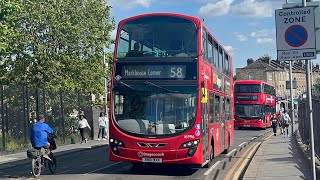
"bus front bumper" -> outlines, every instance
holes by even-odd
[[[120,148],[117,150],[119,151],[115,153],[111,148],[109,151],[109,159],[112,161],[128,162],[132,162],[159,163],[164,163],[185,164],[192,164],[201,165],[202,163],[202,156],[199,154],[201,153],[198,146],[195,150],[194,154],[192,156],[188,156],[187,154],[189,149],[187,148],[175,150],[152,150],[140,149]]]

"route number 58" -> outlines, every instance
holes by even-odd
[[[170,77],[175,78],[181,78],[183,75],[182,68],[178,67],[177,68],[175,67],[173,68],[171,68],[170,75]]]

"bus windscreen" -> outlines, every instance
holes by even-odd
[[[162,91],[150,91],[155,88],[151,86],[149,90],[142,91],[126,89],[115,87],[114,102],[115,106],[114,110],[115,120],[121,129],[130,133],[138,135],[152,135],[152,136],[168,134],[173,134],[181,132],[193,126],[195,121],[196,101],[196,94],[188,93],[173,93]]]

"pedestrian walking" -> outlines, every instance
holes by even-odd
[[[289,115],[288,115],[286,110],[285,110],[282,116],[282,126],[284,138],[287,136],[287,137],[289,136],[288,133],[289,122],[291,122],[291,119]]]
[[[282,123],[282,112],[280,109],[277,115],[279,129],[281,134],[283,134]]]
[[[102,111],[100,114],[100,117],[98,119],[99,125],[98,140],[99,142],[102,138],[102,140],[107,140],[105,139],[106,125],[106,120],[105,115]],[[101,134],[101,138],[100,140],[100,136]]]
[[[277,134],[278,119],[276,116],[277,115],[272,115],[271,120],[271,126],[273,129],[274,136],[278,135]]]
[[[84,132],[85,128],[89,128],[91,131],[91,129],[90,125],[89,125],[87,120],[84,115],[79,115],[78,125],[78,129],[80,132],[81,140],[81,144],[83,144],[87,142],[87,140],[84,135]]]

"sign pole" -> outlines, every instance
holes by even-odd
[[[289,73],[290,87],[290,91],[291,107],[291,119],[292,123],[291,128],[292,133],[290,134],[293,136],[295,135],[294,130],[294,122],[295,124],[294,117],[294,113],[293,108],[294,110],[293,95],[293,85],[292,70],[292,61],[289,61]]]
[[[309,112],[310,128],[310,137],[311,155],[311,160],[312,164],[311,169],[312,167],[313,180],[316,180],[315,160],[314,142],[313,124],[313,115],[312,100],[310,76],[310,62],[307,58],[305,61],[306,73],[307,92],[309,108]],[[303,7],[306,7],[306,0],[302,0],[302,3]]]
[[[316,180],[315,160],[314,142],[313,124],[313,116],[312,99],[311,89],[310,76],[310,62],[309,60],[305,60],[306,67],[307,85],[307,94],[309,107],[309,111],[310,129],[310,137],[311,155],[312,167],[313,179]]]

